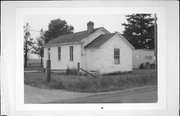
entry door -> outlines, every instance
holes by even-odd
[[[97,55],[96,50],[90,50],[90,70],[96,70],[97,68]]]

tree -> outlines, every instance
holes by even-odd
[[[39,38],[37,38],[33,47],[33,49],[32,53],[33,53],[40,56],[41,60],[41,68],[43,64],[43,63],[42,59],[44,54],[43,46],[45,42],[44,32],[42,28],[40,31],[40,35]]]
[[[51,21],[48,26],[48,30],[44,33],[45,39],[45,43],[46,43],[50,40],[54,39],[59,36],[62,35],[66,34],[73,33],[74,27],[70,25],[67,25],[67,22],[64,20],[62,20],[58,18],[59,19],[51,20]]]
[[[30,38],[30,36],[29,27],[30,27],[28,23],[25,23],[27,24],[23,27],[24,29],[24,67],[27,67],[28,54],[29,54],[31,50],[34,43],[33,38]]]
[[[154,22],[153,24],[154,18],[151,17],[151,14],[133,14],[131,15],[126,15],[127,19],[127,23],[124,23],[121,25],[125,26],[125,30],[124,30],[122,35],[137,49],[154,49]]]

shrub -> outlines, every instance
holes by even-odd
[[[149,69],[150,67],[150,63],[148,62],[147,61],[144,65],[145,70],[146,69]]]
[[[141,66],[138,68],[143,69],[145,68],[143,63],[139,65]]]
[[[150,65],[150,69],[155,69],[155,64],[153,63],[151,64]]]

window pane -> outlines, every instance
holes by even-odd
[[[58,47],[58,60],[61,60],[61,47]]]
[[[120,62],[119,59],[114,59],[114,63],[117,64],[121,63]]]
[[[114,50],[114,64],[119,64],[120,62],[120,49],[116,48]]]
[[[73,46],[70,46],[70,61],[73,61]]]
[[[119,49],[114,49],[114,55],[119,55]]]

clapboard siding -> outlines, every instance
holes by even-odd
[[[108,41],[100,48],[101,58],[100,69],[101,67],[101,73],[109,73],[123,71],[121,72],[126,71],[131,71],[132,69],[132,48],[127,44],[125,42],[119,35],[116,35]],[[120,64],[114,64],[114,48],[119,48],[120,50]]]
[[[67,67],[71,68],[75,68],[77,67],[77,63],[80,62],[81,62],[81,45],[79,44],[70,44],[68,45],[61,45],[53,47],[50,48],[50,53],[51,65],[51,69],[54,70],[58,69],[62,70],[63,69],[67,69]],[[73,61],[70,61],[70,46],[73,46]],[[49,48],[45,48],[44,55],[44,61],[46,61],[48,57],[47,55],[48,51],[47,49]],[[61,60],[58,60],[58,47],[61,47]],[[44,66],[45,68],[46,66],[46,62]]]

